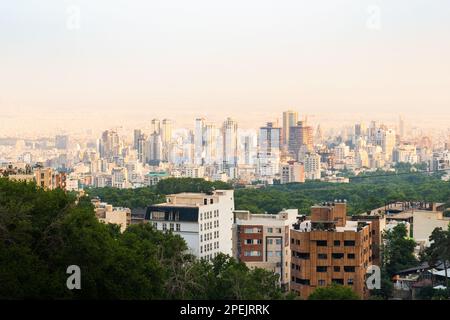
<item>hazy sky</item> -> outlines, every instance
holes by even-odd
[[[217,120],[229,115],[249,124],[265,119],[286,109],[297,109],[301,114],[337,116],[344,114],[387,114],[450,119],[450,1],[446,0],[228,0],[224,1],[208,0],[15,0],[0,2],[0,125],[36,126],[33,114],[52,126],[52,119],[74,119],[69,125],[98,122],[99,126],[108,127],[107,119],[147,121],[153,117],[166,117],[191,123],[197,115]]]

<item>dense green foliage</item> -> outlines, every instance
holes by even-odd
[[[212,264],[198,260],[186,252],[186,244],[182,238],[171,233],[163,233],[152,228],[150,224],[131,225],[124,233],[120,233],[116,226],[100,223],[95,216],[89,199],[83,198],[76,202],[74,197],[60,190],[44,191],[32,184],[11,182],[5,179],[0,179],[0,299],[21,299],[25,298],[56,299],[269,299],[285,298],[277,284],[278,277],[272,273],[261,269],[250,270],[244,265],[227,256],[219,255]],[[81,290],[68,290],[66,284],[69,275],[65,272],[70,265],[78,265],[81,270]]]
[[[155,191],[160,194],[169,194],[185,192],[199,192],[210,193],[214,190],[220,189],[224,190],[232,189],[232,186],[230,184],[220,181],[216,181],[212,182],[199,178],[168,178],[160,181],[157,185]]]
[[[401,270],[416,266],[418,262],[414,255],[414,249],[416,245],[415,241],[409,238],[407,229],[404,224],[399,224],[392,229],[383,234],[384,244],[382,249],[383,255],[383,266],[389,276],[391,277]]]
[[[446,282],[445,284],[446,288],[449,288],[448,270],[449,266],[450,258],[450,224],[448,228],[446,231],[441,228],[436,228],[432,233],[429,238],[431,245],[426,249],[421,257],[423,261],[427,261],[431,266],[436,266],[442,262],[444,267],[445,273],[445,278]],[[447,293],[450,293],[450,289]],[[447,297],[450,297],[448,294]]]
[[[359,297],[350,287],[336,284],[333,284],[326,287],[319,287],[316,289],[309,295],[308,300],[359,300]]]
[[[337,199],[346,199],[348,203],[348,211],[349,215],[362,213],[384,205],[390,201],[423,201],[446,202],[450,207],[450,182],[442,181],[439,176],[431,176],[423,174],[385,174],[381,176],[364,176],[352,178],[351,183],[345,184],[339,184],[314,181],[298,184],[277,185],[258,189],[252,189],[236,188],[235,193],[236,209],[249,210],[255,213],[277,213],[284,208],[297,208],[302,214],[309,214],[310,207],[319,202]],[[202,179],[182,178],[169,178],[160,181],[156,187],[131,189],[97,188],[87,189],[88,194],[92,197],[97,196],[104,201],[114,205],[133,208],[142,207],[163,201],[166,194],[182,192],[209,192],[215,189],[230,189],[231,185],[221,182],[209,182]]]
[[[348,203],[348,211],[349,215],[362,213],[384,205],[390,201],[424,201],[445,202],[450,205],[450,182],[442,181],[439,176],[429,176],[425,174],[383,174],[383,176],[364,176],[352,178],[349,184],[339,184],[319,182],[311,182],[280,185],[258,189],[237,189],[235,193],[236,208],[256,212],[276,213],[285,208],[297,208],[302,214],[309,214],[311,206],[319,202],[337,199],[346,199]]]
[[[417,299],[422,300],[447,300],[450,295],[450,291],[443,289],[435,289],[431,286],[427,286],[429,287],[424,287],[420,289],[417,295]]]
[[[141,208],[156,203],[165,202],[165,195],[170,194],[184,192],[200,192],[209,193],[216,189],[232,189],[231,185],[220,181],[212,182],[197,178],[168,178],[163,180],[162,180],[154,187],[150,187],[131,189],[121,189],[108,187],[106,188],[91,188],[86,190],[90,197],[98,197],[103,201],[113,204],[115,206],[119,206],[131,208]]]
[[[92,188],[85,190],[90,198],[99,197],[103,201],[111,204],[115,206],[125,207],[130,208],[142,208],[155,203],[160,203],[165,201],[165,195],[156,193],[154,188],[121,189],[109,187],[103,188]]]

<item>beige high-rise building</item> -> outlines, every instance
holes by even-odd
[[[281,178],[280,180],[281,184],[292,183],[304,183],[305,181],[305,176],[304,165],[301,163],[293,161],[288,161],[288,163],[284,164],[281,165],[281,171],[280,169]]]
[[[237,133],[238,125],[236,121],[228,117],[224,122],[222,127],[223,143],[223,161],[224,167],[229,168],[236,167],[238,163],[238,138]]]
[[[150,134],[155,133],[159,134],[161,130],[160,120],[158,119],[152,119],[151,122]]]
[[[290,127],[296,126],[296,125],[298,121],[298,112],[290,110],[283,112],[283,123],[282,144],[288,147],[289,143],[289,137]]]
[[[161,130],[162,152],[162,160],[167,161],[169,160],[169,149],[172,138],[172,133],[173,125],[172,120],[167,119],[163,119],[162,121]]]
[[[168,119],[164,119],[162,120],[161,133],[161,137],[163,145],[166,145],[170,143],[172,138],[173,123],[172,120]]]

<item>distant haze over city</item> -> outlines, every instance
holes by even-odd
[[[310,123],[332,126],[372,119],[395,123],[401,114],[412,125],[444,128],[450,119],[450,51],[448,13],[450,9],[449,1],[435,1],[432,7],[424,0],[374,1],[349,0],[333,1],[239,1],[213,2],[204,0],[186,1],[177,0],[167,1],[47,1],[5,2],[0,3],[0,135],[43,134],[59,131],[78,131],[85,128],[106,128],[119,125],[136,126],[156,118],[172,118],[176,126],[191,127],[195,118],[200,116],[219,123],[229,116],[237,120],[241,128],[253,128],[280,117],[283,110],[292,109],[309,116]]]

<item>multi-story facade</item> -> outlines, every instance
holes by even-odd
[[[95,213],[100,222],[108,224],[115,224],[119,225],[121,232],[124,232],[127,227],[131,224],[131,211],[129,208],[115,207],[109,204],[102,202],[97,198],[91,200],[92,205],[93,203]]]
[[[333,283],[349,286],[362,298],[368,297],[368,291],[365,284],[366,269],[372,264],[372,231],[371,222],[346,221],[346,202],[335,202],[312,207],[310,220],[304,217],[297,222],[290,231],[291,261],[291,290],[297,293],[302,298],[306,298],[317,288],[329,285]]]
[[[289,145],[290,133],[290,128],[295,126],[297,124],[298,120],[298,113],[295,111],[290,110],[283,112],[283,128],[282,143],[285,147]]]
[[[291,152],[296,160],[299,160],[299,153],[303,146],[306,151],[313,151],[313,131],[312,127],[308,126],[302,121],[298,121],[296,126],[290,127],[289,132],[289,152]]]
[[[393,152],[393,162],[397,163],[401,162],[414,164],[418,162],[418,158],[416,150],[416,146],[412,144],[407,144],[405,143],[395,148]]]
[[[52,190],[57,188],[66,189],[66,173],[60,173],[55,171],[51,168],[38,168],[34,170],[34,178],[37,186],[43,188],[47,190]]]
[[[205,155],[204,154],[204,139],[205,123],[205,119],[201,118],[197,118],[195,121],[194,137],[194,164],[198,165],[202,165],[204,162]]]
[[[273,122],[269,122],[265,127],[261,127],[259,131],[258,140],[257,167],[258,173],[260,177],[273,176],[279,174],[280,164],[280,158],[281,136],[281,128],[276,126]]]
[[[232,255],[232,231],[234,204],[233,190],[216,190],[212,194],[198,193],[184,193],[169,195],[166,198],[166,203],[157,204],[148,207],[145,220],[153,225],[157,230],[170,231],[183,237],[187,244],[191,253],[198,257],[210,260],[221,253]]]
[[[223,149],[223,162],[224,168],[233,168],[237,166],[238,162],[238,141],[237,130],[238,126],[237,122],[230,118],[227,118],[224,122],[222,127],[223,143],[222,145]]]
[[[235,219],[233,227],[233,256],[240,261],[245,262],[247,266],[263,268],[267,270],[272,271],[280,276],[280,283],[285,289],[289,289],[290,277],[290,260],[289,237],[289,230],[291,226],[296,220],[298,213],[298,209],[284,210],[277,214],[253,214],[248,211],[234,211]]]
[[[304,165],[301,163],[293,161],[288,161],[288,163],[281,165],[280,174],[281,172],[280,182],[281,184],[292,183],[304,183],[305,181],[305,174]]]
[[[305,178],[309,180],[317,180],[321,178],[321,158],[319,154],[313,153],[311,153],[307,152],[304,158],[304,166]]]

